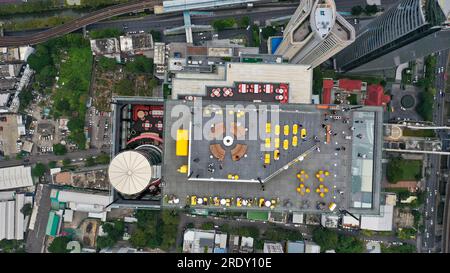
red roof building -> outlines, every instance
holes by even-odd
[[[374,85],[369,85],[367,89],[367,96],[365,101],[365,105],[372,106],[385,106],[390,100],[390,96],[388,95],[384,95],[384,90],[382,86],[373,84]]]
[[[324,79],[323,82],[322,102],[322,104],[331,104],[331,93],[334,83],[335,82],[331,79]]]
[[[352,91],[352,92],[356,91],[360,92],[362,88],[362,81],[360,80],[343,79],[339,79],[338,83],[338,87],[346,91]]]

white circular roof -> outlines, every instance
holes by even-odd
[[[110,164],[108,174],[110,182],[116,190],[124,194],[131,195],[136,194],[144,190],[148,185],[152,177],[152,170],[151,165],[145,156],[138,152],[134,151],[126,151],[117,155]]]

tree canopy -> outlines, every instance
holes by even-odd
[[[44,175],[47,169],[47,167],[46,165],[41,163],[37,163],[33,169],[32,167],[32,176],[36,177],[40,177]]]
[[[70,238],[66,236],[61,236],[54,238],[54,239],[48,248],[48,251],[52,253],[69,253],[70,251],[71,250],[67,250],[67,245],[70,241]]]
[[[59,144],[54,144],[53,147],[53,153],[56,155],[63,155],[67,153],[67,149],[66,149],[65,145],[58,143]]]

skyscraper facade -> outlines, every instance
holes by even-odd
[[[398,3],[385,12],[359,31],[355,42],[340,52],[336,57],[337,68],[342,71],[365,70],[377,70],[377,68],[384,69],[383,65],[388,61],[377,61],[380,57],[387,56],[391,59],[398,58],[396,66],[408,59],[405,52],[398,51],[395,55],[389,53],[416,42],[443,29],[441,25],[446,19],[442,9],[436,0],[400,0]],[[420,55],[427,55],[426,48],[421,48],[415,45],[415,58],[421,57]],[[372,61],[377,65],[365,65]],[[420,46],[422,47],[435,48],[431,46]],[[439,43],[436,38],[435,44]],[[396,63],[389,62],[391,65]],[[405,55],[402,59],[402,54]]]
[[[291,63],[309,65],[313,68],[324,62],[350,44],[355,40],[355,29],[344,18],[337,13],[334,0],[302,0],[299,6],[284,31],[283,40],[274,54],[281,55]]]

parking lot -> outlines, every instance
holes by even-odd
[[[111,121],[110,112],[101,112],[97,110],[93,107],[91,107],[88,112],[87,117],[87,122],[89,127],[91,142],[90,144],[91,148],[96,148],[101,149],[110,147],[111,143]]]

